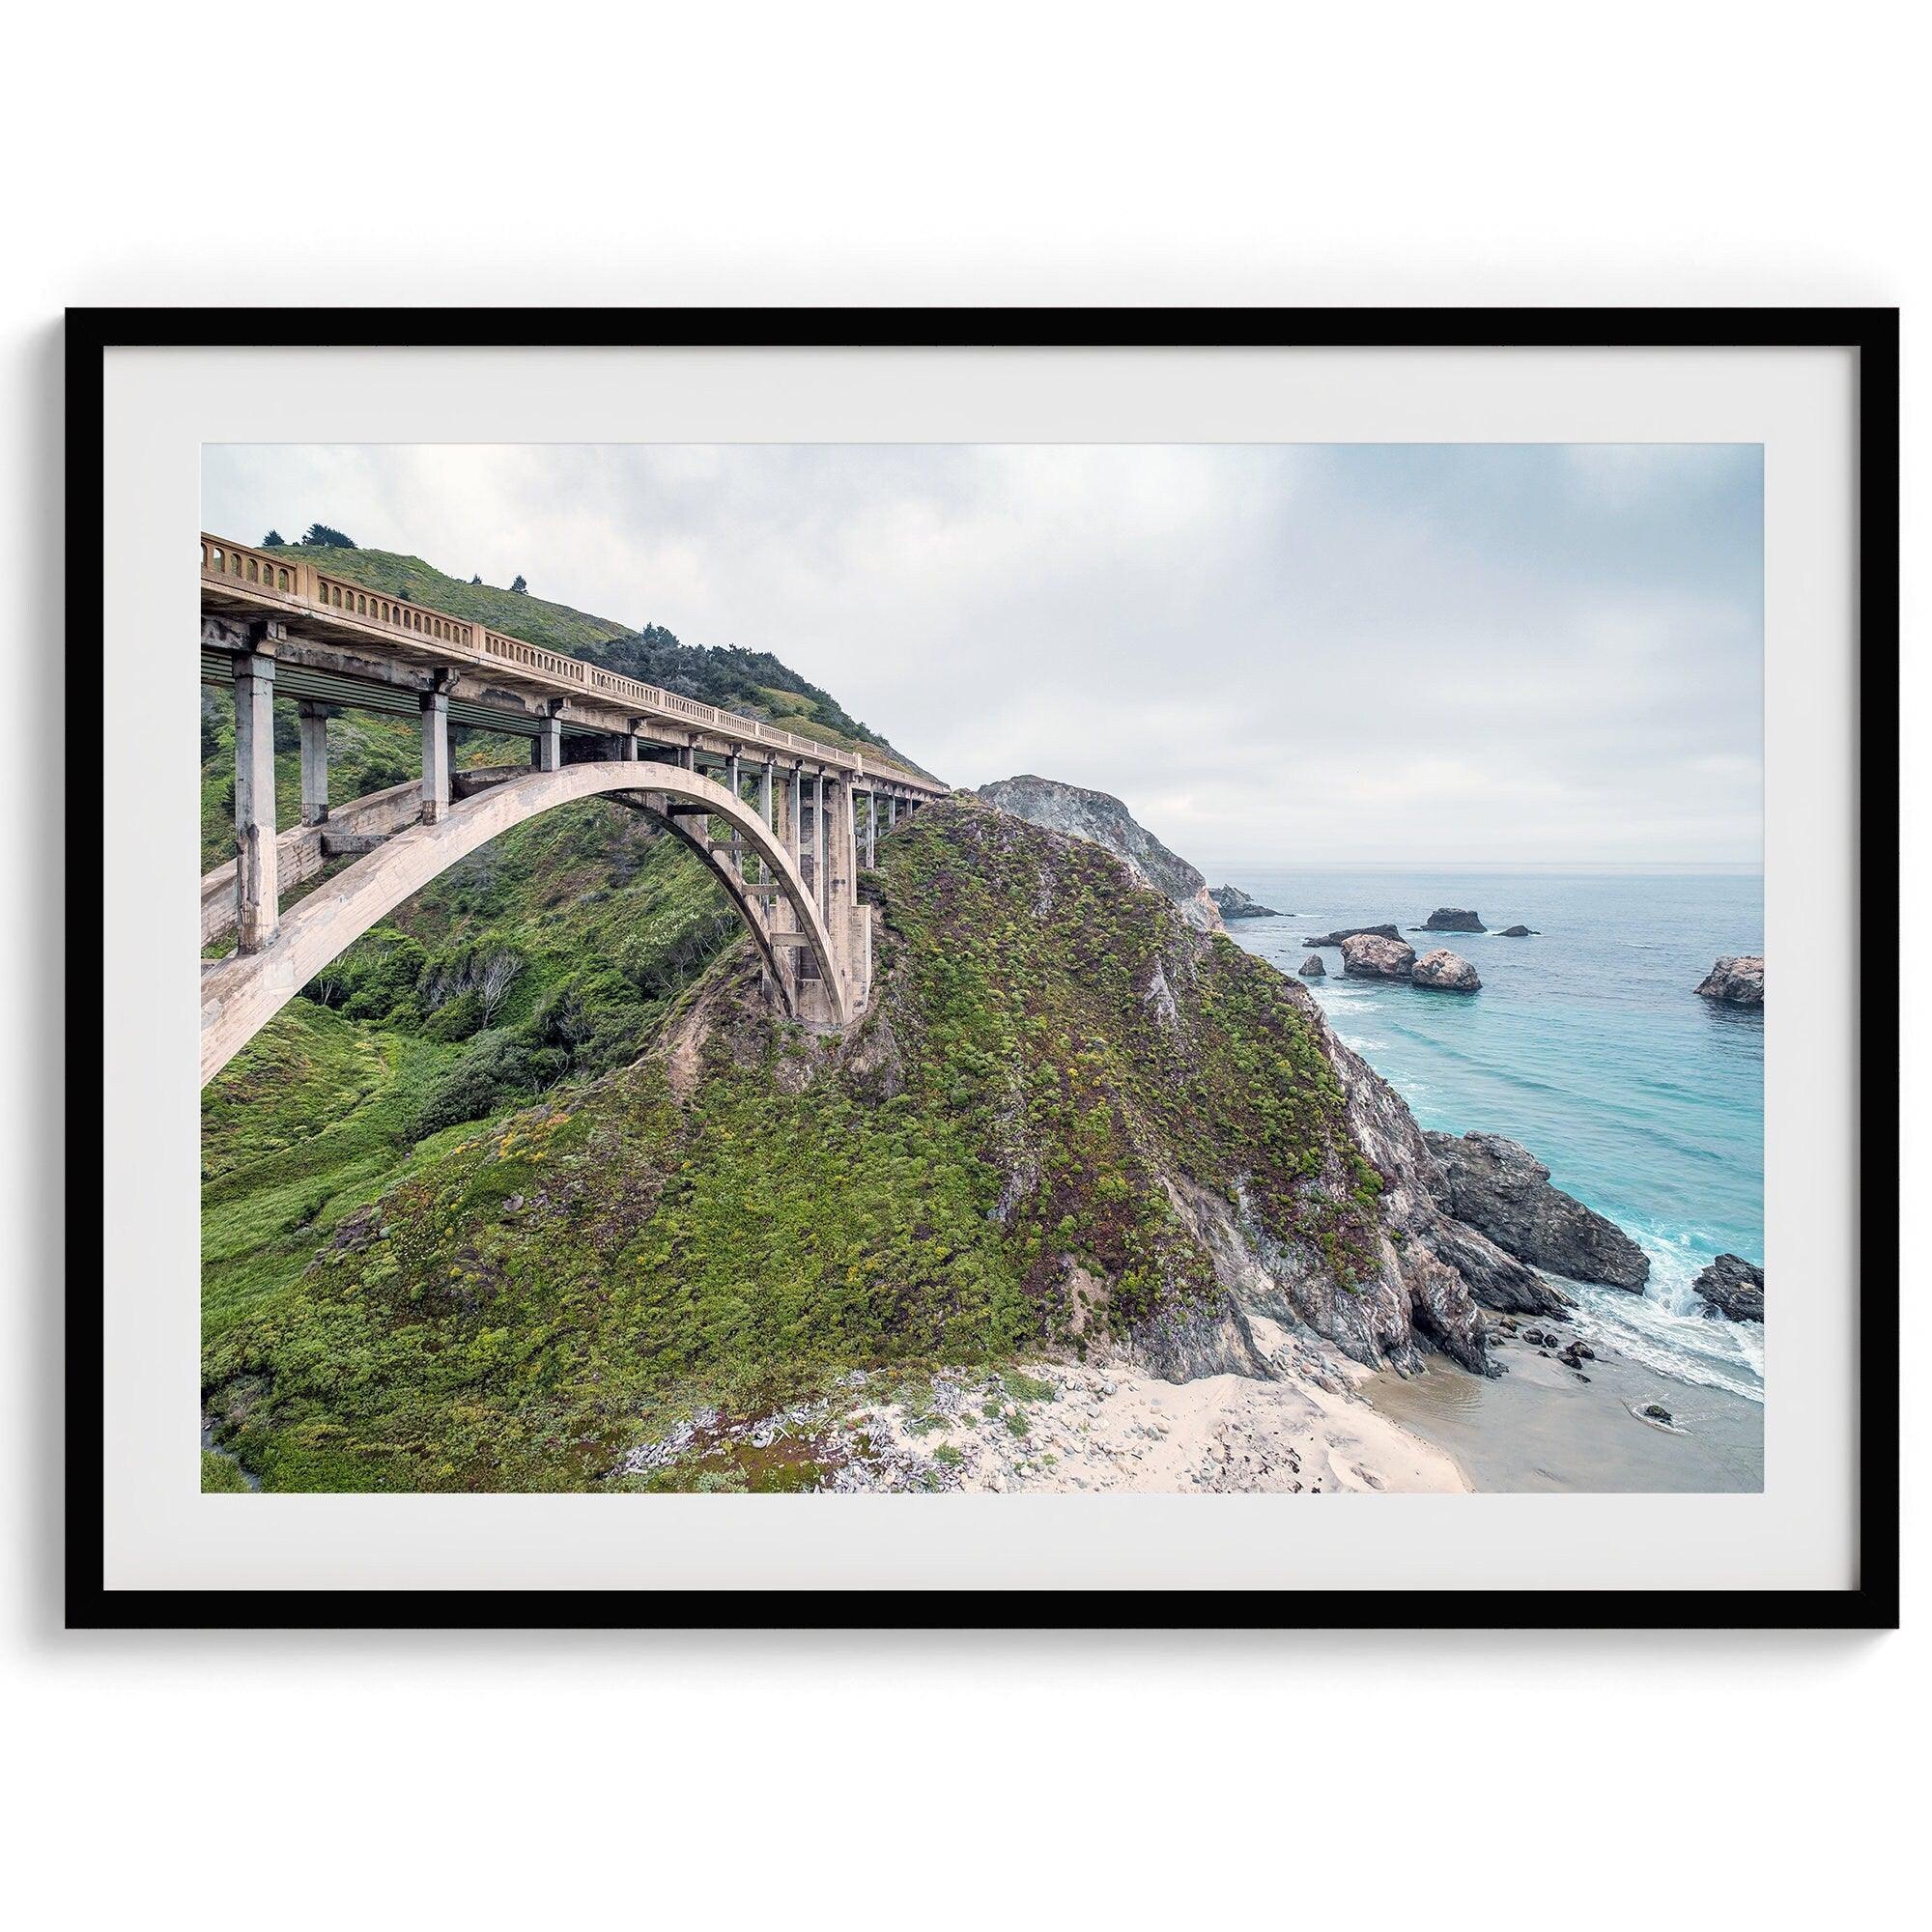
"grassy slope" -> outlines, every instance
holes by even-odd
[[[933,807],[885,842],[871,889],[890,919],[874,1009],[852,1041],[828,1050],[773,1017],[729,961],[713,968],[696,1084],[680,1098],[663,1052],[488,1126],[454,1127],[417,1148],[375,1207],[369,1188],[340,1189],[303,1221],[322,1183],[298,1148],[275,1202],[276,1279],[255,1275],[211,1329],[204,1379],[228,1441],[269,1488],[582,1488],[610,1483],[623,1450],[703,1399],[746,1406],[823,1385],[846,1365],[999,1359],[1040,1345],[1080,1346],[1067,1283],[1082,1269],[1105,1293],[1093,1318],[1128,1328],[1212,1288],[1211,1264],[1171,1208],[1164,1181],[1178,1176],[1230,1197],[1244,1185],[1266,1234],[1310,1244],[1346,1279],[1378,1184],[1346,1134],[1339,1093],[1287,982],[1225,940],[1195,942],[1105,854],[965,803]],[[321,1027],[308,1084],[361,1094],[369,1065]],[[350,1142],[368,1148],[382,1131],[381,1082],[351,1115]],[[1173,1018],[1149,997],[1157,968],[1178,1001]]]

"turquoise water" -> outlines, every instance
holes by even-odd
[[[1393,1084],[1427,1129],[1497,1131],[1522,1143],[1550,1169],[1553,1182],[1620,1224],[1651,1256],[1652,1276],[1642,1298],[1598,1288],[1577,1291],[1589,1322],[1663,1374],[1763,1400],[1763,1328],[1707,1317],[1690,1283],[1720,1250],[1763,1261],[1763,1017],[1696,998],[1692,990],[1719,954],[1762,952],[1762,880],[1758,875],[1279,869],[1238,865],[1217,872],[1291,917],[1230,923],[1232,937],[1291,974],[1308,953],[1302,937],[1346,925],[1394,922],[1416,950],[1442,943],[1471,961],[1484,983],[1472,997],[1419,990],[1406,983],[1343,980],[1338,950],[1321,952],[1331,979],[1307,982],[1343,1038]],[[1534,938],[1408,932],[1436,906],[1473,907],[1492,929],[1520,922],[1538,930]]]

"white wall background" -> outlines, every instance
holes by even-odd
[[[324,13],[207,5],[119,18],[42,8],[11,30],[14,98],[5,118],[4,638],[15,704],[4,781],[10,878],[43,906],[60,891],[59,749],[36,731],[61,716],[60,306],[69,302],[1903,302],[1908,451],[1923,448],[1932,264],[1916,178],[1922,102],[1898,7],[742,7],[644,23],[634,7],[406,11],[346,0]],[[15,1101],[0,1154],[0,1218],[18,1253],[0,1313],[9,1571],[0,1673],[9,1899],[31,1924],[678,1922],[1141,1923],[1597,1924],[1874,1917],[1918,1849],[1904,1769],[1929,1685],[1924,1638],[1444,1637],[810,1639],[70,1636],[58,1633],[59,942],[45,920],[29,920],[0,952]],[[1925,955],[1923,794],[1915,784],[1901,962]],[[1907,1277],[1901,1353],[1924,1353],[1926,1283]],[[1924,1434],[1908,1411],[1907,1503],[1922,1496]],[[1907,715],[1922,724],[1926,675],[1908,648]],[[1905,634],[1917,636],[1920,574],[1909,544]],[[1908,1527],[1907,1621],[1924,1570]],[[1890,971],[1889,934],[1874,934],[1866,973]],[[1926,1069],[1923,1025],[1909,1020],[1913,1073]],[[109,755],[140,726],[107,715]],[[1905,524],[1923,529],[1910,455]],[[1928,1152],[1909,1124],[1907,1172]]]

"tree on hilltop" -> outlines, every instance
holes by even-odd
[[[527,594],[527,584],[524,576],[520,573],[509,587],[512,592],[523,594]]]
[[[260,547],[264,548],[274,547],[286,547],[286,541],[277,529],[271,528],[261,541]]]
[[[353,550],[358,548],[355,541],[340,531],[317,523],[311,525],[300,540],[302,547],[319,548],[333,548]]]

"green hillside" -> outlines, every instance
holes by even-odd
[[[1264,1239],[1347,1287],[1372,1240],[1379,1178],[1359,1154],[1297,988],[1225,939],[1195,936],[1103,851],[961,799],[933,806],[885,839],[866,888],[885,913],[872,1009],[845,1041],[817,1040],[772,1014],[742,953],[720,958],[684,996],[665,995],[674,1023],[641,1058],[484,1123],[447,1124],[426,1102],[450,1080],[449,1049],[419,1032],[370,1038],[305,1002],[211,1088],[205,1396],[220,1440],[267,1489],[582,1489],[679,1486],[702,1473],[677,1465],[626,1476],[625,1452],[705,1405],[749,1411],[833,1387],[849,1369],[1003,1361],[1042,1345],[1081,1352],[1094,1322],[1123,1335],[1177,1319],[1216,1290],[1213,1261],[1173,1208],[1178,1187],[1244,1200]]]
[[[735,910],[698,860],[639,816],[593,800],[520,824],[434,881],[324,971],[204,1093],[204,1322],[211,1335],[296,1279],[345,1218],[379,1196],[424,1148],[467,1123],[580,1087],[643,1052],[693,981],[723,953],[745,945]],[[558,649],[623,648],[634,633],[558,604],[445,577],[415,557],[330,548],[323,556],[328,569]],[[770,659],[755,659],[756,689],[742,685],[753,654],[698,652],[657,631],[637,646],[697,694],[833,737],[845,714],[831,698]],[[410,722],[350,711],[329,719],[331,802],[338,804],[418,776],[419,744]],[[204,688],[201,716],[203,868],[232,857],[234,707],[221,692]],[[297,706],[275,704],[277,822],[293,825],[300,807]],[[470,730],[455,734],[454,758],[459,767],[522,758],[525,741]]]

